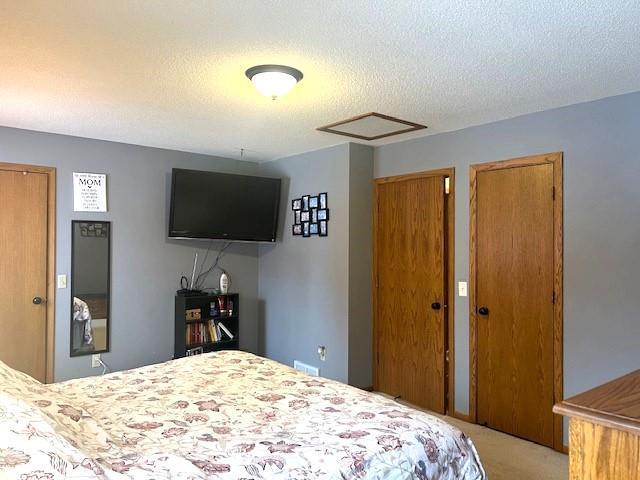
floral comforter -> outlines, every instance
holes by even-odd
[[[225,479],[366,479],[473,480],[486,478],[473,445],[463,433],[439,419],[376,395],[327,379],[310,377],[273,361],[242,352],[226,351],[197,356],[112,374],[49,385],[44,385],[0,363],[0,479],[47,480],[56,478]]]

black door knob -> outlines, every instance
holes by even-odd
[[[42,304],[43,301],[41,297],[34,297],[32,301],[34,303],[32,304],[38,305]]]
[[[439,310],[441,308],[441,304],[439,302],[435,302],[431,304],[431,308],[435,310]]]
[[[485,316],[489,314],[489,309],[486,307],[481,307],[478,309],[478,313]]]

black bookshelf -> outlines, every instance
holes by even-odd
[[[179,296],[175,296],[174,358],[186,357],[188,352],[201,348],[203,353],[222,350],[239,350],[239,294],[225,294],[223,295]],[[226,334],[222,331],[221,340],[203,342],[194,337],[188,338],[187,334],[195,328],[205,329],[209,333],[207,325],[211,321],[216,325],[221,322],[230,331],[234,338],[230,340]],[[212,315],[210,306],[213,301],[219,306],[219,298],[223,300],[225,308],[221,313],[219,307],[217,315]],[[200,309],[200,319],[187,319],[187,311]],[[228,311],[228,305],[232,305],[232,310]],[[201,324],[201,327],[194,327]]]

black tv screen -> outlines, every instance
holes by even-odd
[[[281,183],[281,179],[181,169],[173,169],[169,227],[169,237],[180,238],[221,239],[225,240],[274,242],[276,238]]]

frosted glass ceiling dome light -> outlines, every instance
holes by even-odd
[[[303,77],[302,72],[292,67],[281,65],[260,65],[249,68],[245,73],[259,92],[266,96],[272,97],[274,100],[278,97],[285,95],[290,92],[293,88]]]

